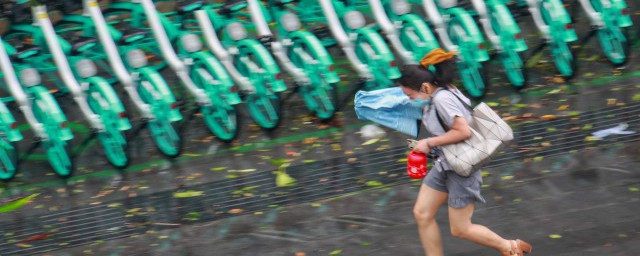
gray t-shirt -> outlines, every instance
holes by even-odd
[[[450,128],[453,126],[454,118],[458,116],[463,117],[468,123],[472,123],[472,116],[471,111],[452,93],[454,93],[468,104],[470,104],[470,100],[457,89],[452,88],[448,90],[445,90],[441,88],[437,88],[434,92],[430,104],[426,106],[423,115],[423,124],[431,135],[436,136],[443,135],[446,131],[441,125],[436,114],[435,109],[437,108],[439,114],[444,124]],[[449,170],[451,169],[444,156],[440,151],[436,151],[443,164],[442,168]]]

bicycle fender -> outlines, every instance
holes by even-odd
[[[5,135],[7,138],[7,140],[12,142],[19,141],[23,139],[23,137],[21,133],[18,129],[13,129],[12,130],[11,125],[16,122],[16,121],[14,117],[6,106],[5,104],[0,102],[0,126],[4,127],[0,130],[5,131],[6,131]]]
[[[260,44],[257,40],[251,39],[245,39],[238,42],[238,48],[245,48],[257,57],[259,63],[267,72],[273,76],[275,76],[281,73],[280,69],[273,57],[264,45]],[[271,84],[271,87],[274,92],[279,92],[286,91],[286,86],[282,80],[277,80]]]
[[[465,30],[474,43],[478,44],[484,42],[484,38],[482,33],[475,22],[472,17],[465,9],[457,7],[447,9],[447,12],[461,21]]]
[[[150,67],[144,67],[139,69],[140,75],[145,78],[152,83],[153,87],[160,93],[165,104],[170,105],[177,102],[174,96],[166,82],[166,80],[154,69]],[[182,120],[182,116],[178,109],[171,109],[169,112],[169,120],[173,122],[176,121]]]
[[[54,120],[61,135],[61,140],[67,141],[73,139],[73,134],[70,128],[62,128],[61,125],[62,123],[67,122],[67,118],[62,111],[59,105],[53,96],[48,90],[48,89],[42,86],[34,86],[29,88],[29,92],[38,100],[46,105],[40,110],[47,115],[45,118],[50,118]],[[34,107],[41,108],[36,103]]]
[[[280,73],[280,70],[272,55],[270,53],[264,46],[255,40],[251,39],[245,39],[238,42],[238,48],[244,47],[248,49],[252,53],[256,56],[263,68],[268,72],[274,75]]]
[[[622,15],[622,11],[626,9],[630,12],[630,11],[625,1],[626,0],[611,0],[612,7],[616,10],[619,15],[616,16],[619,28],[620,27],[628,27],[633,25],[633,22],[629,14],[625,15]]]
[[[427,44],[429,49],[439,48],[440,46],[438,41],[429,27],[422,18],[417,15],[413,14],[406,14],[399,17],[399,19],[415,29],[416,34],[421,40],[423,42]]]
[[[208,52],[204,52],[200,51],[193,54],[192,57],[203,63],[209,73],[220,83],[221,88],[203,88],[207,93],[211,95],[212,100],[217,100],[213,97],[219,96],[213,92],[220,92],[220,94],[226,95],[226,99],[227,103],[233,105],[238,104],[242,102],[238,94],[230,91],[230,88],[234,86],[234,84],[231,78],[222,64],[212,54]]]
[[[312,33],[307,31],[298,30],[289,34],[290,38],[295,41],[299,40],[307,46],[311,51],[311,55],[317,60],[327,67],[334,65],[334,61],[328,53],[326,49],[318,38]],[[326,79],[328,83],[336,83],[340,81],[340,79],[336,72],[327,70],[324,74],[326,75]]]
[[[358,29],[357,33],[365,39],[374,49],[380,56],[384,61],[388,63],[395,62],[394,56],[387,44],[383,40],[382,36],[372,29],[367,27],[362,28]],[[385,69],[387,70],[387,77],[390,79],[396,79],[401,77],[401,73],[396,66]]]
[[[485,44],[484,37],[477,25],[474,21],[472,17],[465,9],[457,7],[447,9],[447,13],[451,14],[455,18],[459,20],[468,37],[470,38],[473,45]],[[478,49],[472,50],[471,55],[475,61],[481,62],[489,60],[489,56],[487,51],[485,47],[485,49]]]
[[[526,51],[529,48],[523,38],[517,39],[515,37],[516,35],[522,33],[518,25],[515,21],[511,13],[504,3],[498,0],[490,0],[488,7],[492,9],[499,18],[497,19],[500,26],[501,30],[506,32],[511,36],[506,40],[512,40],[514,43],[514,47],[517,52]]]
[[[91,91],[95,90],[100,92],[100,93],[109,104],[109,111],[118,117],[120,113],[127,112],[123,105],[120,99],[109,82],[105,79],[101,77],[97,76],[93,76],[86,79],[86,81],[92,85],[89,90]],[[119,130],[123,131],[131,128],[131,125],[127,117],[122,118],[118,118],[116,121]]]

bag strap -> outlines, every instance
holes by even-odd
[[[447,125],[444,122],[437,109],[437,105],[436,107],[433,103],[437,94],[440,92],[438,91],[432,96],[432,100],[429,103],[429,109],[431,109],[433,107],[436,114],[437,120],[438,118],[439,123],[445,132],[447,132],[449,129]]]
[[[473,113],[473,107],[465,102],[465,101],[460,98],[460,96],[459,96],[454,92],[449,90],[449,88],[445,88],[444,90],[448,91],[454,95],[459,101]]]

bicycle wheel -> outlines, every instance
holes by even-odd
[[[500,58],[505,71],[507,77],[511,84],[518,90],[525,88],[527,79],[526,70],[522,61],[520,54],[510,49],[505,49],[505,51],[499,53]]]
[[[603,28],[599,29],[597,33],[603,52],[607,57],[611,63],[617,66],[624,65],[627,61],[631,48],[630,40],[628,38],[628,29],[624,28],[622,29],[618,27],[610,26]]]
[[[265,95],[251,94],[247,99],[246,104],[251,116],[257,124],[261,127],[266,130],[274,130],[280,125],[281,119],[279,116],[281,110],[280,105],[280,101],[279,96],[275,94],[269,95]]]
[[[556,67],[562,76],[566,78],[572,78],[575,74],[577,68],[577,64],[572,50],[568,43],[564,42],[552,42],[552,54]]]
[[[461,74],[462,83],[470,96],[475,99],[480,99],[484,97],[488,90],[488,85],[489,85],[486,73],[481,63],[476,62],[473,58],[473,52],[469,52],[476,47],[464,47],[467,39],[466,31],[457,19],[452,19],[448,26],[448,33],[453,43],[459,46],[460,54],[465,57],[460,61],[458,63],[459,71]]]
[[[483,98],[488,91],[488,86],[489,82],[486,70],[480,65],[476,65],[469,63],[463,62],[458,62],[458,66],[461,77],[461,81],[467,92],[472,98],[478,100]]]
[[[254,121],[263,129],[270,130],[276,129],[280,124],[281,120],[280,115],[281,111],[280,106],[280,100],[278,95],[270,91],[266,84],[254,84],[255,87],[261,86],[265,88],[257,88],[258,90],[254,93],[248,96],[246,101],[247,107]],[[235,63],[237,63],[238,70],[244,77],[261,77],[263,74],[255,74],[256,71],[247,66],[244,62],[240,60],[240,56],[236,56]],[[257,62],[252,54],[249,54],[245,57],[248,57],[250,61],[259,66]],[[264,83],[264,80],[260,79],[260,82]]]
[[[4,137],[0,139],[0,180],[8,181],[14,178],[18,168],[18,156],[16,144],[10,142]]]
[[[119,168],[124,168],[128,165],[129,161],[128,152],[128,145],[123,134],[119,131],[114,128],[116,127],[112,127],[105,130],[105,131],[98,134],[99,139],[103,147],[103,149],[108,160],[114,167]]]
[[[212,133],[219,139],[225,142],[231,141],[237,137],[238,133],[238,120],[236,107],[227,103],[224,99],[220,99],[210,105],[202,107],[200,111],[207,126]],[[204,86],[208,81],[209,78],[203,76],[203,74],[197,70],[203,70],[204,72],[208,72],[202,63],[197,63],[192,69],[191,73],[195,84],[200,88],[205,90],[209,94],[213,93]]]
[[[57,139],[53,139],[45,142],[46,146],[46,152],[49,161],[55,172],[59,177],[63,178],[67,178],[71,176],[73,172],[73,164],[72,159],[70,155],[71,150],[68,142]]]
[[[328,84],[316,70],[306,70],[305,74],[310,77],[311,83],[310,85],[301,86],[301,95],[308,109],[323,121],[332,119],[336,111],[335,103],[335,85],[331,84]],[[304,52],[308,53],[308,48],[304,43],[297,42],[287,50],[291,60],[298,68],[305,69],[305,59],[297,52],[292,49],[299,47]],[[314,56],[310,54],[306,54],[309,56]]]
[[[176,157],[181,153],[181,139],[167,116],[171,108],[166,102],[161,99],[155,99],[152,92],[148,91],[143,85],[138,86],[141,99],[152,107],[156,119],[149,121],[148,125],[152,138],[160,152],[166,156],[171,158]],[[141,81],[141,84],[145,81]]]
[[[157,120],[149,121],[148,126],[152,136],[152,138],[160,152],[166,156],[172,158],[176,157],[180,155],[182,149],[181,144],[181,140],[172,124],[166,120]]]

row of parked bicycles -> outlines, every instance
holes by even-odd
[[[73,163],[69,145],[74,136],[58,101],[61,95],[69,95],[92,129],[91,138],[99,140],[108,161],[115,167],[123,168],[129,164],[127,136],[135,128],[123,101],[127,99],[142,118],[135,131],[146,127],[160,152],[169,157],[179,156],[181,149],[181,139],[175,125],[199,114],[210,131],[222,141],[232,141],[238,133],[238,104],[244,103],[252,119],[265,130],[275,129],[281,121],[280,102],[288,88],[283,79],[283,70],[292,78],[294,91],[300,95],[309,110],[322,120],[331,119],[337,110],[337,83],[341,80],[327,47],[338,46],[360,78],[359,89],[374,90],[391,86],[400,75],[396,62],[415,63],[425,54],[437,47],[459,51],[458,66],[462,83],[472,97],[481,98],[489,86],[484,63],[494,57],[501,62],[506,77],[518,89],[526,85],[526,74],[522,53],[529,48],[514,17],[530,15],[544,40],[542,46],[550,46],[551,55],[560,74],[569,77],[574,76],[576,59],[571,43],[578,40],[569,13],[561,0],[528,0],[524,1],[480,0],[467,2],[423,0],[231,0],[223,2],[209,2],[201,0],[139,0],[99,2],[95,0],[66,0],[54,1],[18,0],[2,2],[0,16],[10,24],[1,35],[0,52],[1,82],[8,95],[1,100],[0,111],[0,180],[10,180],[17,172],[19,155],[15,144],[24,138],[7,104],[15,104],[24,116],[36,140],[26,154],[42,146],[54,171],[61,178],[72,175]],[[578,0],[600,41],[602,51],[613,64],[624,65],[629,53],[628,27],[632,25],[627,6],[623,0]],[[185,98],[197,108],[184,116],[179,107]],[[171,2],[174,9],[160,12],[155,6],[161,2]],[[162,74],[175,74],[178,84],[170,86]]]

